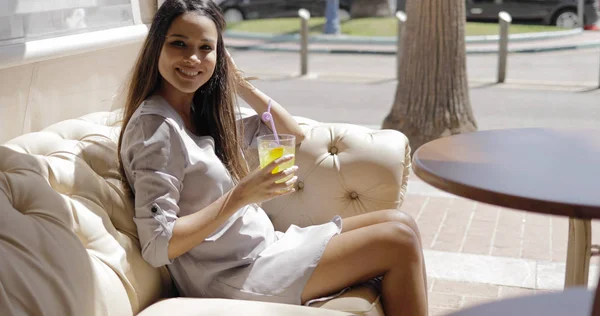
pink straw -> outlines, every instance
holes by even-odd
[[[262,120],[266,122],[270,122],[273,133],[274,133],[275,139],[278,145],[280,144],[280,143],[278,135],[272,115],[270,112],[272,104],[272,101],[273,100],[269,99],[267,111],[262,114]]]

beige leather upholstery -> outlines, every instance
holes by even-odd
[[[166,315],[189,316],[212,316],[233,315],[256,316],[348,316],[353,314],[331,310],[325,311],[321,309],[302,307],[294,305],[276,304],[250,301],[215,299],[202,299],[175,298],[159,302],[141,312],[138,316],[151,316]]]
[[[80,118],[59,122],[39,132],[22,135],[0,146],[0,315],[135,315],[147,308],[141,315],[210,315],[225,314],[222,310],[232,308],[234,315],[339,315],[327,309],[342,310],[365,315],[383,315],[375,290],[364,286],[349,291],[340,298],[321,304],[323,308],[316,308],[227,300],[189,299],[169,299],[156,302],[173,295],[173,287],[166,268],[154,269],[141,258],[131,202],[124,194],[118,179],[116,145],[119,129],[119,112],[98,112]],[[278,229],[284,229],[292,223],[303,226],[328,221],[336,214],[347,216],[385,208],[397,208],[403,200],[410,161],[406,136],[394,131],[375,131],[353,125],[337,124],[321,124],[308,119],[299,118],[307,136],[297,153],[301,184],[295,194],[264,204]]]

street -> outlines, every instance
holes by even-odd
[[[507,63],[507,80],[546,82],[562,84],[590,86],[598,86],[600,67],[600,49],[587,49],[585,50],[572,50],[543,53],[528,53],[510,54]],[[383,55],[317,54],[310,54],[309,59],[309,72],[313,74],[332,76],[344,81],[353,80],[394,79],[395,74],[395,56]],[[239,67],[251,74],[269,75],[295,74],[299,73],[300,65],[299,54],[281,52],[243,51],[230,51]],[[467,68],[470,81],[493,81],[497,73],[497,54],[482,54],[480,55],[467,55]]]
[[[583,50],[564,52],[510,55],[507,84],[493,84],[495,73],[495,55],[472,55],[467,58],[470,83],[470,100],[480,129],[522,127],[600,127],[600,90],[597,89],[600,50]],[[360,55],[312,55],[310,62],[310,74],[302,78],[297,75],[298,55],[290,53],[279,53],[232,51],[237,65],[249,75],[261,78],[253,83],[282,104],[294,115],[304,116],[324,122],[346,122],[378,128],[389,111],[395,97],[396,83],[393,77],[395,63],[393,58],[386,56]]]

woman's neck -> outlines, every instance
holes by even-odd
[[[172,108],[180,115],[184,122],[186,127],[190,130],[194,130],[191,117],[191,105],[193,101],[194,93],[184,93],[180,91],[173,87],[168,87],[163,84],[156,93],[167,101]]]

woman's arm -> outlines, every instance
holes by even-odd
[[[230,64],[236,77],[236,81],[237,85],[236,89],[239,96],[256,111],[259,117],[268,110],[269,101],[271,101],[271,113],[278,133],[283,134],[290,134],[296,136],[296,144],[300,144],[304,139],[304,134],[298,123],[295,120],[290,113],[285,110],[282,106],[270,98],[264,93],[244,79],[241,72],[238,69],[231,55],[227,52]],[[271,130],[270,124],[266,124],[270,128]]]
[[[168,256],[171,260],[187,252],[205,240],[211,233],[215,231],[223,224],[238,210],[244,206],[265,201],[280,195],[286,194],[294,191],[294,185],[297,180],[295,176],[283,183],[275,183],[291,175],[295,175],[297,168],[292,167],[275,174],[271,172],[276,166],[291,160],[293,156],[287,155],[272,162],[264,168],[255,170],[244,178],[230,191],[205,208],[192,214],[180,217],[175,222],[168,248]]]
[[[238,193],[236,187],[205,208],[192,214],[180,217],[176,220],[168,246],[168,259],[172,260],[186,253],[196,246],[203,242],[211,233],[215,231],[230,217],[238,210],[248,204],[244,202]]]
[[[278,134],[293,134],[296,138],[296,144],[301,143],[304,139],[304,134],[300,126],[295,120],[290,113],[285,110],[282,106],[273,100],[272,99],[270,114],[271,112]],[[238,86],[238,95],[260,115],[267,111],[270,98],[264,93],[249,83]],[[270,128],[270,124],[266,125]]]

